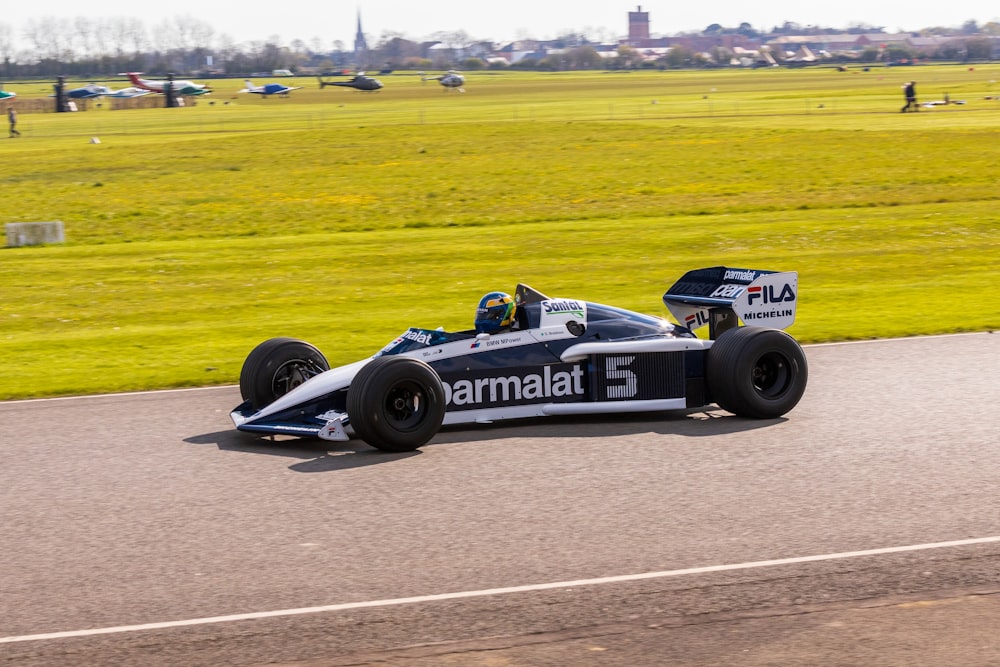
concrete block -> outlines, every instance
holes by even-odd
[[[49,222],[36,222],[6,223],[5,227],[7,247],[17,247],[46,244],[61,243],[65,241],[63,223],[59,220]]]

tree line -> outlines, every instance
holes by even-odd
[[[351,67],[362,69],[398,68],[405,69],[507,67],[505,62],[488,58],[494,45],[471,38],[465,31],[438,32],[425,41],[414,41],[397,32],[387,31],[365,52],[358,54],[339,41],[324,43],[317,37],[307,42],[298,38],[282,45],[277,37],[240,44],[202,20],[187,16],[173,17],[148,28],[140,19],[125,17],[95,18],[80,16],[73,18],[46,17],[27,21],[19,34],[26,47],[15,48],[14,28],[0,21],[0,80],[58,76],[97,77],[132,71],[160,73],[173,72],[203,76],[233,76],[284,69],[314,72],[335,71]],[[529,57],[513,66],[528,69],[573,69],[706,66],[727,64],[731,53],[722,46],[697,52],[679,45],[657,60],[649,60],[629,46],[619,46],[614,54],[598,54],[598,45],[616,41],[601,33],[595,41],[582,34],[570,33],[543,43],[551,52],[539,57]],[[920,31],[921,35],[951,34],[965,38],[927,54],[897,46],[892,58],[989,59],[993,50],[993,36],[1000,36],[1000,23],[979,24],[969,20],[959,28],[930,28]],[[695,36],[737,35],[762,41],[770,34],[819,35],[843,31],[812,27],[787,22],[764,33],[743,22],[733,29],[714,23]],[[881,33],[883,28],[858,24],[848,28],[846,32]],[[885,55],[866,50],[859,58],[871,62]]]

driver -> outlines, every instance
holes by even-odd
[[[509,330],[515,321],[516,307],[515,301],[510,295],[503,292],[490,292],[482,297],[476,310],[475,329],[478,333],[487,333],[491,334]]]

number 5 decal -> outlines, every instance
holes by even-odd
[[[606,356],[606,377],[608,381],[607,394],[607,399],[621,399],[633,397],[637,392],[637,378],[634,372],[627,368],[635,359],[634,355],[627,356]],[[619,380],[621,383],[611,384],[611,380]]]

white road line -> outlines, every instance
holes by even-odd
[[[14,406],[30,403],[72,401],[87,399],[99,399],[123,397],[133,397],[179,393],[186,393],[224,389],[231,389],[238,388],[238,385],[213,385],[202,387],[187,387],[168,389],[160,389],[98,394],[89,394],[19,399],[13,399],[6,401],[0,401],[0,407],[9,405]]]
[[[987,334],[993,334],[993,330],[987,330],[983,331],[967,332],[940,334],[904,336],[895,338],[878,338],[824,342],[820,343],[802,344],[805,348],[816,347],[847,346],[875,343],[900,342],[938,338],[977,336]]]
[[[0,637],[0,644],[70,638],[168,629],[209,624],[371,608],[460,599],[627,582],[652,579],[824,561],[994,543],[1000,543],[1000,536],[987,537],[828,554],[654,572],[479,590],[347,603],[301,608],[239,614],[174,621],[6,637]]]

